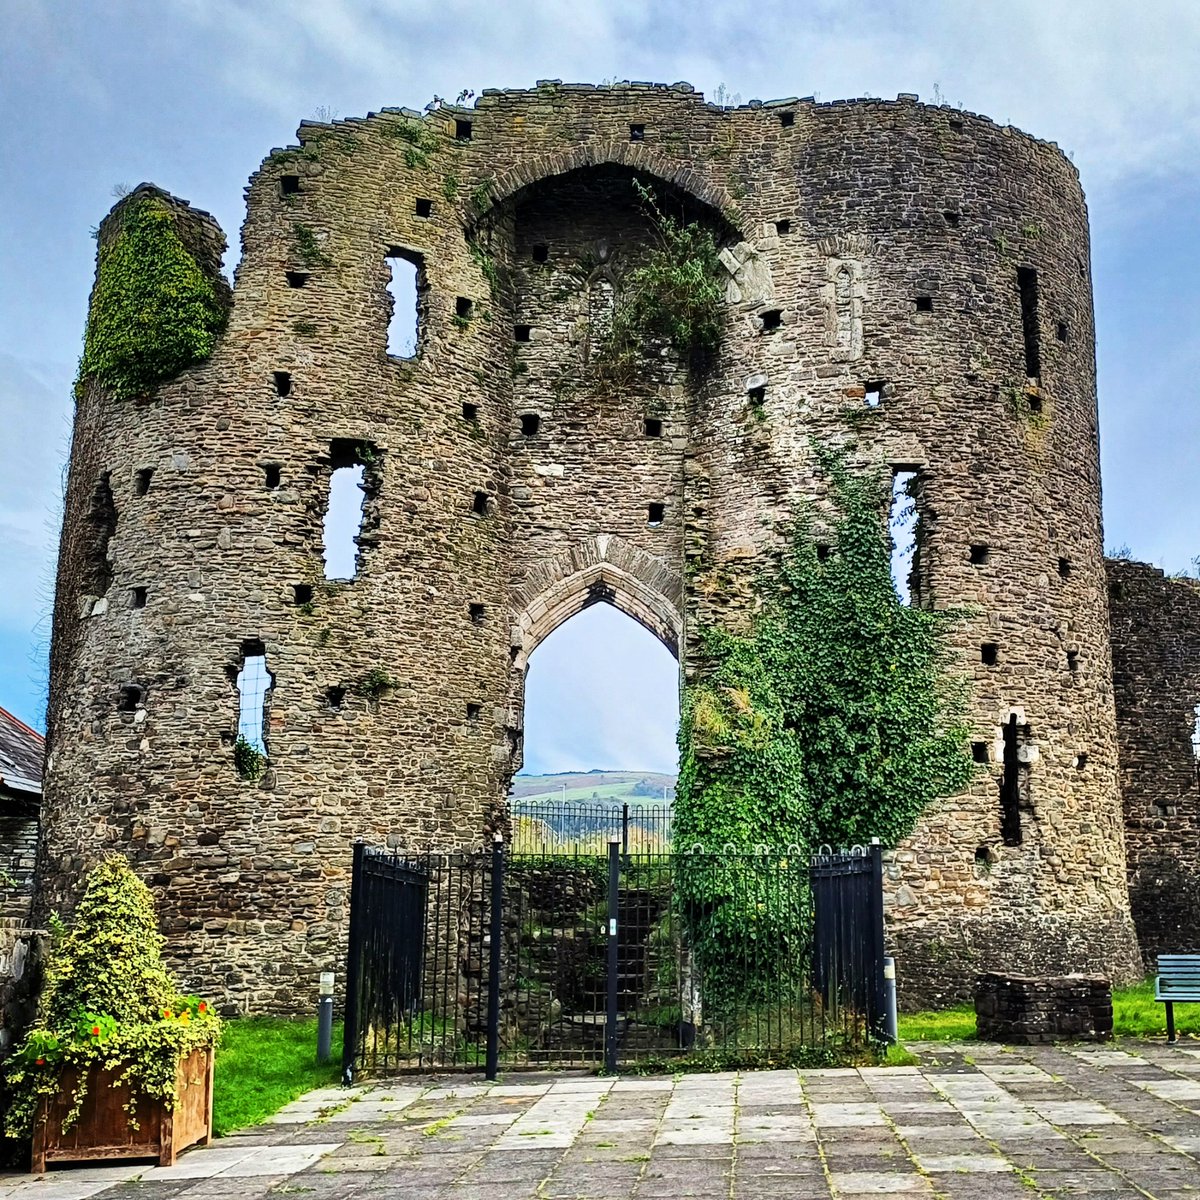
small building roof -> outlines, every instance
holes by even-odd
[[[42,777],[45,747],[45,738],[5,709],[0,708],[0,798],[12,798],[37,803],[42,795]]]

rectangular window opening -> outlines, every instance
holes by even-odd
[[[948,121],[948,127],[951,132],[962,132],[964,128],[964,121],[960,118],[950,118]]]
[[[894,588],[901,603],[910,606],[918,602],[917,591],[919,514],[917,500],[919,473],[912,468],[894,467],[888,517],[888,528],[890,543],[890,564]]]
[[[972,743],[972,758],[975,763],[985,764],[990,761],[990,757],[988,743],[981,741],[976,741]]]
[[[477,724],[480,720],[482,712],[482,705],[478,703],[468,703],[466,706],[466,716],[468,723]]]
[[[416,198],[414,207],[415,215],[420,218],[430,218],[432,214],[433,206],[432,200],[425,198]]]
[[[389,247],[384,259],[389,273],[386,287],[390,307],[386,339],[386,353],[392,357],[413,358],[418,352],[421,330],[420,310],[424,279],[424,261],[421,255],[402,247]]]
[[[791,224],[790,219],[782,219],[775,222],[775,226],[777,235],[785,235],[790,233],[791,229]]]
[[[786,111],[779,114],[780,123],[781,127],[788,128],[793,127],[795,122],[795,111]]]
[[[280,177],[279,182],[279,186],[281,195],[292,195],[300,193],[302,190],[300,177],[298,175],[288,174]]]
[[[290,373],[285,371],[275,371],[273,374],[273,381],[276,395],[282,397],[287,397],[291,395],[292,391],[292,377]]]
[[[475,515],[484,516],[488,514],[489,500],[488,493],[484,491],[475,491],[473,496],[472,511]]]
[[[263,759],[268,753],[265,739],[266,719],[274,678],[268,669],[265,647],[260,640],[252,639],[243,642],[241,666],[234,678],[239,699],[238,716],[238,742],[244,744]],[[238,759],[238,770],[245,778],[256,778],[252,760]]]
[[[1059,342],[1066,343],[1069,339],[1069,331],[1068,324],[1064,321],[1059,321],[1056,325],[1056,337]]]
[[[883,401],[886,381],[878,380],[864,382],[864,403],[867,408],[879,408]]]
[[[264,485],[266,489],[271,490],[277,489],[281,483],[281,468],[280,464],[268,463],[263,465],[264,479]]]
[[[324,577],[328,580],[350,581],[357,577],[359,565],[359,541],[362,530],[367,489],[362,449],[350,439],[335,439],[331,444],[331,464],[333,468],[329,483],[328,501],[323,523],[323,543]]]
[[[747,394],[749,403],[755,407],[761,407],[765,402],[765,385],[749,388]]]
[[[1081,771],[1087,768],[1089,755],[1086,752],[1078,752],[1075,756],[1074,764],[1076,769]]]
[[[462,407],[462,415],[464,420],[471,421],[476,421],[478,418],[478,405],[468,402],[463,402]]]
[[[527,343],[531,341],[531,326],[522,324],[514,326],[514,339],[516,342]]]
[[[471,140],[473,133],[473,125],[470,120],[459,118],[455,118],[455,138],[458,140]]]
[[[484,623],[485,611],[485,606],[481,603],[470,603],[468,607],[469,618],[474,625],[481,625]]]
[[[1058,560],[1058,574],[1064,579],[1070,576],[1071,572],[1071,564],[1069,559],[1061,556]]]
[[[307,272],[291,271],[285,271],[285,278],[287,283],[290,288],[303,288],[306,284],[310,276]]]
[[[1076,649],[1069,649],[1066,655],[1068,668],[1072,673],[1076,673],[1079,668],[1079,651]]]
[[[131,607],[135,609],[140,609],[146,607],[148,595],[148,588],[144,586],[136,586],[131,589]]]
[[[145,496],[149,492],[154,473],[156,468],[150,467],[137,470],[135,474],[135,495],[139,497]]]
[[[639,142],[644,141],[645,135],[645,128],[644,124],[631,124],[629,127],[629,140],[632,142]]]
[[[1023,266],[1017,268],[1017,279],[1020,298],[1026,374],[1029,379],[1040,379],[1040,355],[1038,317],[1038,276],[1035,268]]]
[[[339,686],[331,686],[325,689],[325,700],[327,705],[330,710],[335,712],[340,711],[343,705],[346,693],[345,687]]]
[[[309,604],[313,601],[314,590],[311,584],[295,584],[293,587],[294,602],[297,606]]]
[[[832,547],[828,544],[819,542],[816,546],[816,557],[819,562],[825,562],[830,558],[832,551]]]
[[[765,332],[772,331],[780,328],[783,322],[782,310],[777,309],[763,311],[760,315],[761,329]]]
[[[960,224],[960,213],[952,210],[945,210],[942,215],[947,226],[951,228],[958,228]]]
[[[986,565],[990,556],[990,549],[988,545],[984,544],[974,544],[970,546],[969,555],[969,560],[972,565]]]
[[[532,260],[536,263],[543,264],[548,261],[549,249],[548,245],[544,244],[535,244],[532,248]]]
[[[456,298],[455,307],[455,316],[461,320],[467,320],[471,319],[473,308],[473,300],[460,296]]]
[[[647,524],[651,527],[657,527],[662,525],[665,517],[665,504],[661,503],[649,503],[647,511]]]
[[[520,425],[522,434],[526,436],[533,436],[538,433],[540,426],[540,416],[535,413],[525,413],[520,416]]]
[[[1194,707],[1192,714],[1192,723],[1191,744],[1194,758],[1196,762],[1198,771],[1200,771],[1200,703],[1197,703]]]
[[[134,713],[144,703],[145,690],[142,686],[130,683],[121,685],[118,692],[117,711],[127,713]]]
[[[915,298],[915,308],[918,313],[932,313],[933,309],[933,297],[930,295],[920,295]]]
[[[981,661],[984,665],[991,666],[998,665],[999,648],[997,643],[985,643],[981,645],[980,652]]]
[[[657,438],[662,436],[663,428],[663,423],[661,419],[653,417],[646,417],[644,420],[644,433],[646,437]]]
[[[1010,846],[1020,846],[1023,840],[1021,813],[1022,807],[1027,807],[1029,802],[1028,765],[1021,762],[1020,753],[1021,746],[1028,738],[1028,726],[1019,726],[1017,716],[1013,714],[1003,728],[1003,773],[1000,783],[1001,833],[1004,844]]]
[[[1041,396],[1030,394],[1027,398],[1029,412],[1034,415],[1042,414],[1044,408],[1044,402]]]

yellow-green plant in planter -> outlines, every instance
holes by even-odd
[[[121,855],[110,856],[92,870],[69,929],[57,922],[35,1023],[6,1068],[11,1101],[4,1123],[7,1135],[21,1137],[39,1133],[34,1125],[53,1120],[60,1128],[40,1132],[56,1140],[70,1134],[85,1109],[96,1109],[103,1097],[87,1105],[89,1081],[99,1081],[120,1095],[129,1131],[139,1130],[139,1103],[156,1114],[170,1114],[178,1100],[182,1063],[199,1051],[210,1052],[219,1039],[220,1021],[201,997],[181,995],[161,960],[163,937],[158,933],[152,895]],[[86,1131],[80,1129],[70,1137],[75,1149],[85,1147]],[[60,1157],[91,1157],[85,1152]]]

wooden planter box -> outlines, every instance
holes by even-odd
[[[61,1162],[156,1158],[161,1166],[173,1165],[179,1153],[192,1145],[207,1145],[212,1134],[214,1050],[210,1047],[194,1050],[179,1062],[177,1077],[177,1102],[170,1110],[160,1101],[139,1095],[136,1108],[137,1129],[130,1125],[125,1108],[132,1091],[128,1085],[113,1086],[120,1071],[90,1070],[87,1091],[78,1120],[65,1134],[62,1130],[62,1119],[70,1110],[77,1077],[74,1071],[64,1073],[58,1096],[41,1104],[35,1120],[32,1148],[32,1173],[44,1174],[48,1162]]]

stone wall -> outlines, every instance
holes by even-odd
[[[16,806],[6,800],[10,810],[0,817],[0,980],[12,972],[14,950],[31,913],[38,832],[37,810],[31,806],[27,812],[24,805]]]
[[[1069,970],[1097,964],[1123,979],[1137,966],[1126,892],[1105,600],[1087,219],[1076,171],[1056,147],[969,113],[900,100],[714,107],[686,85],[569,86],[547,81],[531,91],[485,92],[472,110],[394,111],[300,129],[300,145],[271,153],[250,181],[230,325],[212,357],[135,403],[84,388],[77,412],[55,626],[42,905],[65,907],[85,866],[108,847],[127,850],[158,893],[171,955],[185,982],[249,1011],[308,1010],[319,970],[341,967],[350,847],[355,836],[418,848],[480,845],[522,760],[524,667],[541,640],[586,604],[605,600],[642,622],[678,654],[685,678],[704,673],[696,635],[704,624],[744,625],[753,611],[752,584],[798,500],[824,501],[812,440],[841,447],[856,466],[920,471],[922,547],[918,603],[969,611],[954,640],[981,766],[976,786],[932,810],[888,864],[889,920],[905,1000],[966,996],[980,967]],[[635,177],[720,237],[727,274],[722,354],[704,381],[663,353],[626,386],[603,384],[589,367],[594,332],[652,232],[633,195]],[[320,538],[332,471],[351,460],[365,465],[368,495],[355,579],[324,580]],[[236,677],[245,655],[261,645],[273,676],[267,727],[268,770],[254,782],[235,770]],[[87,506],[105,477],[117,515],[107,595],[80,595],[75,564],[88,550]],[[388,258],[418,262],[420,331],[412,359],[388,356]],[[1010,776],[1017,836],[1001,835],[1002,730],[1015,718]],[[205,250],[221,233],[181,206],[180,234]]]
[[[1200,704],[1200,580],[1169,578],[1149,564],[1118,560],[1107,560],[1113,664],[1125,820],[1131,906],[1147,971],[1153,971],[1158,953],[1200,952],[1200,731],[1197,727]]]
[[[1109,1041],[1113,1035],[1112,989],[1108,979],[1096,976],[1023,977],[988,973],[978,980],[975,991],[977,1036],[980,1040],[1025,1045],[1034,1045],[1064,1041]]]

